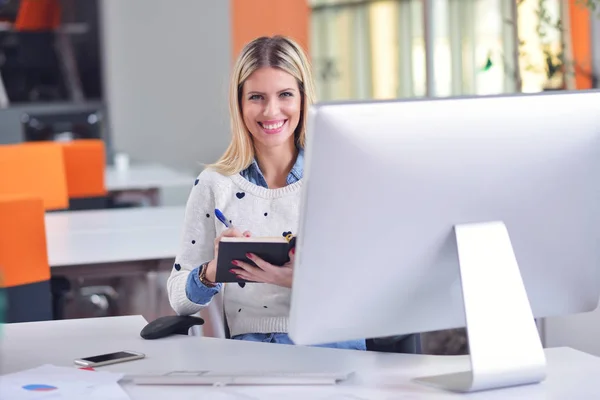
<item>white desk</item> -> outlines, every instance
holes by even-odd
[[[87,211],[72,211],[49,213],[46,214],[46,227],[47,233],[55,235],[70,234],[83,232],[107,230],[113,231],[127,229],[161,227],[181,227],[185,211],[185,206],[168,206],[163,207],[151,208],[147,207],[106,209]]]
[[[195,177],[189,174],[179,172],[175,170],[156,164],[132,164],[125,171],[118,170],[113,166],[107,166],[105,172],[105,184],[108,191],[117,191],[144,190],[177,186],[192,186],[194,181]]]
[[[132,164],[125,170],[119,170],[112,166],[107,166],[105,172],[105,184],[108,191],[118,195],[124,201],[141,197],[149,199],[151,205],[159,205],[160,190],[175,187],[192,187],[195,179],[195,176],[177,171],[157,164]]]
[[[45,220],[49,262],[53,268],[59,267],[160,260],[173,259],[178,249],[183,226],[185,206],[178,207],[151,207],[84,211],[71,211],[46,214]]]
[[[76,288],[79,278],[104,278],[114,276],[136,275],[142,277],[135,287],[121,288],[127,291],[129,296],[143,297],[152,312],[145,314],[148,318],[162,316],[160,304],[159,293],[167,288],[159,287],[160,280],[157,273],[161,271],[169,271],[179,248],[185,213],[185,206],[168,207],[151,207],[82,211],[70,211],[46,214],[45,220],[49,263],[52,269],[53,274],[67,277]],[[224,335],[220,302],[216,298],[202,314],[206,321],[205,332],[217,336]]]
[[[108,370],[130,374],[179,370],[220,370],[333,371],[357,371],[357,379],[344,385],[320,388],[264,387],[211,388],[197,387],[136,386],[124,382],[124,387],[133,399],[158,399],[171,398],[181,400],[204,398],[283,399],[289,400],[298,399],[451,399],[466,398],[470,400],[551,399],[594,399],[600,392],[600,359],[568,348],[546,349],[549,374],[547,380],[541,384],[473,394],[465,396],[438,391],[410,382],[413,378],[424,375],[457,372],[468,366],[466,357],[391,354],[244,342],[221,339],[180,336],[146,342],[138,336],[145,323],[142,317],[134,316],[96,319],[56,321],[6,325],[0,345],[0,368],[4,374],[48,363],[61,366],[71,366],[74,358],[127,349],[146,353],[147,359],[105,367]]]
[[[160,304],[159,271],[170,271],[179,247],[183,226],[185,207],[160,207],[152,207],[47,213],[45,217],[48,257],[53,275],[64,276],[72,282],[73,290],[77,292],[81,279],[108,278],[130,276],[137,276],[141,279],[128,280],[128,287],[120,286],[120,292],[126,292],[130,300],[129,304],[137,304],[149,307],[148,314],[143,314],[150,318],[161,315]]]

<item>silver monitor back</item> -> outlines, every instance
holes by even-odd
[[[456,328],[466,326],[453,226],[465,223],[500,221],[506,223],[534,316],[539,317],[578,313],[596,309],[600,296],[600,92],[592,91],[574,93],[331,104],[316,105],[311,112],[306,157],[304,190],[291,304],[290,335],[297,344],[309,344]]]

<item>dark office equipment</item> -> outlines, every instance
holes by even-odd
[[[10,102],[15,103],[65,101],[69,99],[68,91],[62,72],[58,53],[55,48],[55,34],[51,32],[14,32],[10,31],[0,33],[0,53],[2,57],[0,68],[5,88]]]
[[[103,139],[102,129],[103,125],[102,114],[98,111],[79,111],[75,112],[46,114],[23,114],[21,121],[25,141],[68,141],[78,139]]]
[[[69,280],[63,277],[59,276],[53,276],[50,280],[50,289],[52,301],[52,314],[54,320],[61,320],[65,318],[64,311],[66,303],[66,297],[71,289],[71,284]]]
[[[0,29],[0,74],[10,104],[27,103],[47,103],[71,101],[78,103],[91,99],[96,100],[102,99],[102,81],[99,31],[98,0],[60,0],[60,5],[55,1],[30,1],[26,2],[15,0],[0,0],[0,21],[13,24],[10,29]]]

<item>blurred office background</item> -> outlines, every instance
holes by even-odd
[[[245,42],[261,34],[288,33],[306,47],[313,63],[319,100],[376,99],[492,94],[590,88],[598,85],[600,43],[597,18],[577,0],[178,0],[170,2],[151,0],[1,0],[0,5],[0,72],[3,84],[0,93],[0,143],[15,143],[31,137],[22,121],[24,114],[58,114],[96,112],[102,120],[101,135],[109,142],[109,153],[125,152],[134,159],[155,161],[196,173],[220,154],[229,139],[226,94],[228,72],[234,58]]]
[[[600,75],[600,0],[155,0],[0,0],[0,145],[45,140],[102,139],[106,145],[106,165],[112,165],[117,155],[125,156],[132,163],[154,163],[193,176],[222,153],[229,140],[227,93],[230,66],[243,45],[259,35],[288,34],[305,47],[312,61],[319,101],[429,97],[470,96],[557,90],[581,90],[598,87]],[[466,342],[460,335],[440,336],[430,350],[438,353],[462,351]],[[160,205],[184,205],[190,186],[166,187],[161,193]],[[564,323],[579,324],[589,332],[588,320],[564,319]],[[144,313],[142,300],[133,303],[137,308],[128,311]],[[160,293],[164,313],[170,312],[164,293]],[[594,325],[600,330],[600,316]]]
[[[214,160],[226,144],[228,126],[226,100],[227,71],[243,44],[259,34],[289,33],[307,48],[313,64],[319,100],[405,98],[431,96],[480,95],[564,89],[583,89],[596,86],[600,69],[598,58],[599,39],[592,43],[592,24],[599,25],[590,10],[580,6],[576,0],[224,0],[180,0],[170,3],[151,0],[116,1],[104,0],[102,16],[106,104],[110,112],[112,132],[116,146],[139,157],[151,157],[182,168],[199,168],[199,163]]]

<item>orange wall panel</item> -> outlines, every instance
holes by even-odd
[[[298,42],[308,54],[309,52],[309,36],[310,8],[307,0],[231,0],[231,8],[232,44],[233,59],[235,60],[246,43],[260,36],[271,36],[277,34],[289,36]]]
[[[593,85],[591,74],[592,68],[592,63],[591,24],[590,11],[576,0],[570,0],[569,7],[571,41],[575,70],[575,77],[576,89],[590,89]]]

